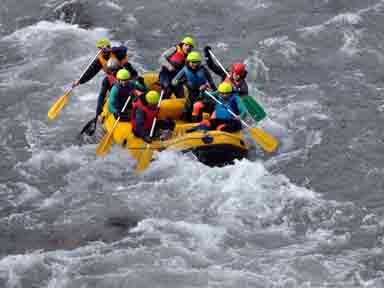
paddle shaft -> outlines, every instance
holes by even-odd
[[[249,125],[244,121],[240,119],[239,119],[243,125],[247,127],[251,133],[254,139],[262,148],[268,152],[272,152],[276,150],[278,144],[277,140],[266,132],[258,128],[254,128]],[[226,108],[229,113],[236,117],[239,117],[235,113],[228,108],[223,105],[218,99],[208,92],[206,90],[205,93],[213,99],[217,103],[222,105]]]
[[[92,60],[88,65],[83,71],[81,75],[78,80],[79,81],[84,75],[90,67],[92,64],[98,57],[101,52],[101,50],[98,51],[98,52]],[[73,90],[73,87],[72,88]]]
[[[99,56],[100,50],[88,65],[83,71],[81,75],[78,80],[78,81],[83,77],[86,72],[90,67],[94,61],[98,56]],[[63,96],[66,98],[70,96],[71,93],[74,88],[74,86],[71,86],[65,93],[61,98],[63,98]],[[58,110],[60,111],[63,107],[62,107]],[[63,105],[64,107],[64,102]]]
[[[217,103],[222,105],[226,108],[229,113],[235,117],[239,117],[239,115],[237,115],[231,110],[223,105],[223,103],[221,102],[215,97],[210,93],[206,91],[204,92],[210,97]],[[241,119],[239,119],[243,125],[247,127],[247,128],[251,128],[246,122]]]
[[[209,53],[212,57],[217,63],[219,66],[227,76],[228,77],[230,78],[230,75],[223,66],[211,50],[209,49],[208,51]]]
[[[155,126],[157,119],[157,117],[155,117],[153,121],[152,126],[150,132],[150,138],[152,138],[154,131]],[[157,106],[157,109],[159,109],[163,96],[164,92],[164,90],[161,90],[160,98]]]
[[[127,106],[131,98],[131,96],[129,96],[124,105],[121,111],[121,113],[124,113]],[[111,133],[113,132],[119,121],[121,117],[120,115],[119,115],[114,124],[112,128]]]
[[[135,171],[140,172],[146,169],[148,166],[151,160],[153,155],[153,151],[150,148],[150,143],[146,143],[145,148],[142,153],[140,157],[137,165],[135,169]],[[151,128],[149,137],[152,138],[154,132],[157,119],[157,117],[155,117],[152,123],[152,127]],[[164,92],[164,90],[161,90],[160,98],[157,106],[157,110],[159,108],[161,103]]]

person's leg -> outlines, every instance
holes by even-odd
[[[172,85],[172,89],[174,94],[175,94],[176,98],[182,98],[186,97],[184,95],[184,88],[182,84],[179,84],[175,86]]]
[[[215,119],[209,119],[209,121],[210,125],[209,130],[215,130],[219,127],[225,123],[225,120],[221,119],[213,118]]]
[[[202,121],[202,113],[204,110],[205,106],[203,102],[204,101],[198,101],[193,105],[192,118],[193,122],[198,122]]]
[[[199,99],[199,91],[188,90],[188,97],[186,97],[186,99],[184,107],[184,112],[183,110],[184,116],[184,120],[190,122],[195,122],[197,121],[193,121],[193,111],[195,102]]]
[[[217,131],[218,130],[230,133],[236,132],[240,130],[241,130],[242,126],[240,121],[235,119],[228,119],[230,120],[225,120],[222,124],[217,127]]]
[[[170,71],[165,67],[162,67],[160,72],[159,75],[159,80],[161,88],[162,90],[163,88],[164,92],[163,98],[165,99],[170,98],[172,91],[171,80],[172,80]]]

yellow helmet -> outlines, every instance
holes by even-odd
[[[189,53],[187,57],[187,61],[192,62],[201,62],[201,57],[200,53],[196,51],[193,51]]]
[[[109,39],[105,38],[100,38],[102,39],[99,39],[96,43],[97,48],[101,49],[105,47],[110,47],[111,45],[111,43]]]
[[[121,81],[129,80],[131,76],[129,71],[125,69],[120,69],[117,73],[116,77],[117,77],[118,80],[123,80]]]
[[[232,85],[230,83],[226,82],[222,82],[218,87],[218,92],[224,94],[228,94],[232,93],[233,89],[232,90]]]
[[[157,91],[153,90],[150,91],[146,93],[148,94],[145,95],[145,99],[147,103],[151,105],[155,105],[158,104],[160,97],[159,93]]]
[[[195,47],[195,43],[192,37],[184,37],[181,41],[181,43],[189,45],[193,47]]]

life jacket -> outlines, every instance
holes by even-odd
[[[111,74],[108,73],[107,76],[106,76],[110,85],[110,87],[112,87],[116,81],[117,80],[115,76]]]
[[[153,108],[151,108],[143,103],[143,99],[139,98],[133,103],[131,118],[131,123],[133,131],[137,130],[136,129],[136,113],[137,109],[141,109],[143,110],[145,115],[144,124],[144,130],[149,131],[152,127],[152,123],[153,125],[154,118],[158,116],[158,111],[157,107]]]
[[[236,97],[233,93],[227,101],[225,101],[220,95],[219,98],[218,96],[219,100],[222,104],[216,104],[215,109],[215,114],[217,119],[232,119],[235,117],[226,109],[229,109],[238,116],[240,112],[237,103]]]
[[[98,55],[98,59],[101,65],[102,65],[102,69],[107,73],[107,64],[109,59],[116,59],[119,63],[120,67],[122,67],[128,63],[128,56],[126,55],[123,59],[119,60],[115,54],[116,53],[110,52],[109,52],[107,60],[104,56],[104,54],[102,50]]]
[[[129,83],[125,86],[121,85],[119,82],[115,82],[117,83],[113,85],[118,85],[117,87],[118,89],[116,97],[115,103],[117,103],[116,107],[116,111],[121,111],[126,101],[131,94],[132,90],[132,85],[133,84]],[[129,115],[129,111],[132,106],[131,107],[132,100],[131,98],[130,102],[123,113],[120,114],[124,115]]]
[[[178,69],[179,69],[184,66],[186,56],[183,51],[180,45],[177,45],[176,48],[176,52],[168,57],[168,61],[174,66]]]
[[[204,69],[203,67],[199,67],[198,69],[194,71],[188,67],[186,66],[182,68],[185,72],[186,79],[187,81],[187,85],[188,89],[193,90],[198,90],[200,86],[206,84],[207,82],[207,80]]]
[[[240,79],[239,81],[236,81],[230,77],[226,76],[226,77],[223,82],[227,82],[232,84],[233,90],[233,92],[235,92],[241,95],[246,93],[246,91],[242,91],[243,87],[243,84],[245,80],[241,78]]]

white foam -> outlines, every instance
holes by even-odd
[[[123,9],[118,3],[115,2],[117,1],[106,1],[108,0],[100,2],[96,5],[99,7],[102,6],[106,6],[120,12],[124,10]]]
[[[339,49],[343,52],[351,56],[355,55],[359,51],[358,47],[360,38],[361,38],[361,31],[344,31],[343,33],[344,43],[342,47]]]
[[[288,36],[283,36],[281,37],[273,37],[262,40],[260,43],[262,45],[269,48],[275,48],[277,52],[283,55],[286,59],[290,59],[297,56],[299,54],[297,50],[297,45],[294,41],[290,40],[289,40]]]
[[[333,24],[348,25],[355,25],[359,24],[362,20],[361,16],[359,14],[351,13],[344,13],[342,14],[336,15],[336,16],[330,19],[326,22],[325,21],[325,25]]]
[[[138,226],[131,231],[134,233],[149,233],[152,235],[155,233],[165,238],[162,240],[167,242],[174,241],[179,242],[179,245],[186,245],[191,249],[200,249],[204,250],[213,249],[218,249],[218,246],[223,239],[226,232],[223,227],[217,227],[201,223],[190,223],[183,221],[176,221],[176,222],[163,219],[146,219],[138,224]],[[187,243],[183,243],[183,241],[187,241]]]

